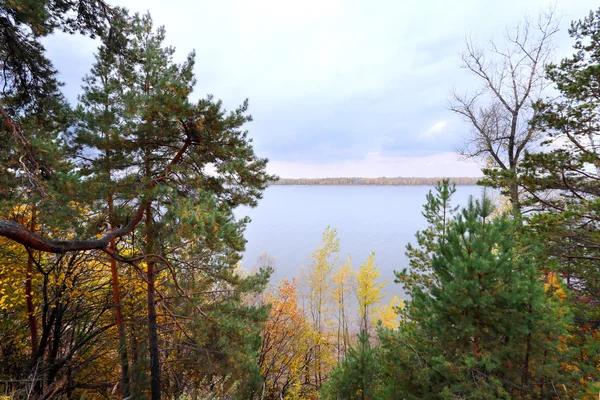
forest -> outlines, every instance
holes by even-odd
[[[195,53],[175,63],[175,48],[165,45],[165,27],[154,27],[151,15],[133,13],[100,0],[11,0],[0,3],[1,118],[0,139],[0,399],[464,399],[594,399],[600,396],[600,146],[600,8],[570,23],[572,54],[558,61],[551,57],[558,20],[552,10],[528,19],[497,42],[466,41],[461,66],[482,84],[474,93],[452,92],[449,108],[472,128],[459,151],[463,157],[478,159],[484,166],[479,184],[502,192],[505,200],[493,201],[484,193],[462,205],[452,202],[458,181],[438,180],[425,199],[422,213],[427,225],[405,249],[410,265],[395,272],[395,282],[381,282],[374,253],[354,267],[352,259],[340,259],[340,241],[335,227],[327,227],[308,264],[295,279],[271,283],[272,260],[266,255],[251,272],[240,268],[247,218],[235,218],[236,207],[257,205],[266,187],[278,179],[266,171],[268,160],[256,154],[246,125],[251,121],[247,101],[230,112],[212,95],[193,102]],[[94,38],[99,45],[76,105],[70,104],[41,41],[57,31]],[[388,285],[399,285],[408,296],[383,302]],[[385,182],[432,182],[424,178],[386,178]],[[364,184],[380,184],[378,178],[357,180]]]
[[[315,179],[303,178],[281,178],[275,181],[269,183],[269,185],[339,185],[344,186],[361,185],[371,185],[375,186],[390,185],[415,185],[434,186],[445,178],[438,178],[411,177],[384,177],[374,178],[340,177],[338,178],[319,178]],[[480,178],[466,177],[449,177],[449,182],[456,185],[476,185]]]

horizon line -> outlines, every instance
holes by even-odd
[[[481,179],[485,176],[479,176],[475,177],[469,176],[435,176],[431,177],[415,176],[387,176],[371,177],[349,176],[333,176],[331,177],[310,178],[308,177],[295,178],[293,177],[279,177],[278,180],[315,180],[338,179]]]

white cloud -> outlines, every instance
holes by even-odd
[[[260,156],[287,162],[273,163],[284,172],[309,171],[316,165],[328,166],[337,175],[357,175],[363,169],[367,173],[392,176],[405,173],[408,162],[395,158],[385,160],[356,156],[362,152],[380,148],[382,152],[406,150],[415,153],[448,152],[459,146],[457,132],[468,129],[466,123],[454,119],[447,110],[447,95],[453,86],[468,93],[475,83],[459,66],[459,54],[464,45],[463,38],[471,33],[481,39],[502,36],[506,27],[514,26],[528,13],[533,15],[549,4],[547,0],[493,2],[477,0],[460,0],[454,3],[443,0],[310,0],[292,2],[277,0],[182,0],[177,3],[160,0],[111,0],[109,4],[126,6],[132,11],[151,12],[156,26],[166,26],[166,44],[177,47],[176,59],[181,60],[192,50],[196,50],[197,97],[210,93],[223,100],[228,109],[234,108],[246,98],[250,98],[250,111],[255,119],[248,127]],[[51,57],[66,83],[65,92],[73,102],[81,85],[81,79],[91,66],[94,44],[90,40],[68,35],[58,35],[45,41]],[[571,19],[581,18],[597,7],[597,0],[556,0],[557,13],[564,15],[562,29],[556,37],[560,54],[569,54],[572,42],[566,31]],[[424,158],[415,163],[427,173],[433,168],[439,168],[434,175],[445,175],[451,165],[459,175],[468,175],[456,160],[446,157],[447,163],[433,162],[431,166],[420,165]],[[310,159],[324,162],[324,164],[298,164],[290,160]],[[334,156],[338,159],[354,158],[354,161],[326,163]]]
[[[444,121],[438,121],[436,122],[429,128],[424,132],[423,131],[423,136],[430,137],[432,137],[444,131],[444,128],[448,125],[448,121],[442,120]]]

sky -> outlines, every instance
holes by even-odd
[[[571,20],[583,18],[599,4],[590,0],[559,0],[551,3],[540,0],[505,0],[501,2],[488,0],[304,0],[300,1],[268,0],[117,0],[108,2],[141,13],[150,12],[156,25],[166,27],[166,44],[177,47],[176,59],[181,62],[191,50],[196,52],[195,74],[198,82],[193,96],[199,98],[212,94],[232,110],[248,98],[253,121],[246,125],[258,156],[269,158],[268,171],[285,178],[412,176],[423,177],[452,176],[481,176],[478,161],[460,159],[455,151],[469,131],[469,125],[448,110],[448,95],[454,89],[466,93],[476,90],[478,83],[460,65],[460,53],[464,48],[464,38],[470,35],[478,40],[502,40],[505,31],[514,27],[527,15],[534,15],[553,4],[561,17],[560,30],[555,37],[555,59],[570,55],[572,42],[567,31]],[[50,57],[59,71],[67,98],[74,104],[81,91],[81,80],[91,67],[98,43],[86,37],[58,34],[44,41]]]

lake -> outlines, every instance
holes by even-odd
[[[253,220],[247,227],[245,235],[247,242],[242,264],[245,269],[252,269],[261,254],[265,253],[275,258],[275,272],[271,280],[274,285],[283,279],[299,278],[301,266],[310,264],[309,257],[320,242],[323,230],[329,225],[337,229],[340,240],[340,261],[344,260],[351,255],[353,269],[357,269],[370,253],[375,251],[375,260],[380,269],[381,281],[390,281],[385,291],[389,297],[395,294],[404,297],[400,287],[393,283],[395,270],[401,270],[409,265],[404,251],[407,243],[415,243],[415,232],[426,227],[425,220],[421,213],[426,195],[434,187],[426,186],[269,186],[257,208],[238,210],[237,215],[247,215]],[[458,186],[453,198],[453,205],[465,205],[470,195],[480,197],[482,188],[477,186]]]

